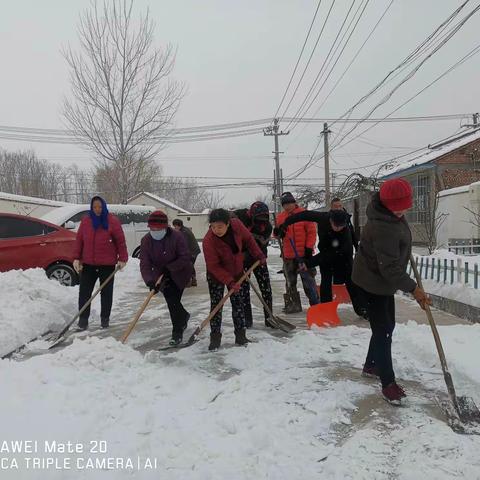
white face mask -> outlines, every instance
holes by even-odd
[[[153,239],[156,240],[162,240],[165,236],[167,232],[167,229],[163,229],[161,230],[150,230],[150,234]]]

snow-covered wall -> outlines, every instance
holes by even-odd
[[[480,228],[472,223],[474,219],[474,211],[478,216],[480,213],[480,181],[472,184],[443,191],[439,193],[438,215],[443,213],[447,215],[439,229],[437,239],[437,248],[443,248],[447,246],[449,239],[469,239],[480,238]]]
[[[44,199],[0,192],[0,212],[5,213],[10,213],[24,215],[30,215],[36,217],[40,217],[56,208],[70,204],[64,202],[60,202]]]

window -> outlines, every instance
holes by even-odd
[[[84,216],[85,216],[90,212],[87,210],[79,212],[73,216],[64,223],[66,223],[69,221],[71,221],[75,223],[80,223]]]
[[[0,239],[16,238],[38,236],[45,234],[45,225],[41,223],[29,220],[11,217],[0,217]]]
[[[413,190],[413,207],[407,214],[407,218],[409,222],[414,223],[424,224],[427,220],[429,212],[430,198],[430,193],[429,176],[425,175],[420,175],[410,180]]]

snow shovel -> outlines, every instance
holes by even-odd
[[[341,324],[340,318],[338,317],[337,310],[339,303],[338,301],[334,301],[330,302],[326,302],[317,304],[310,307],[307,311],[307,324],[310,329],[312,325],[316,325],[320,327],[333,327],[337,326]]]
[[[121,343],[124,344],[135,327],[139,319],[145,310],[151,300],[156,294],[155,290],[151,290],[133,319],[121,339]],[[164,275],[161,275],[158,279],[155,285],[159,285]]]
[[[213,318],[226,302],[235,291],[234,289],[230,289],[227,293],[210,313],[206,319],[198,326],[188,340],[185,346],[190,346],[195,343],[197,338],[203,329],[210,323]],[[258,259],[241,277],[236,283],[240,286],[245,280],[261,262]]]
[[[287,333],[288,333],[296,328],[296,326],[278,316],[274,315],[268,304],[266,303],[257,287],[251,281],[250,277],[246,277],[247,282],[248,282],[261,302],[263,306],[269,315],[272,324],[277,328]]]
[[[336,301],[341,304],[351,304],[352,302],[350,296],[346,287],[344,284],[332,284],[332,299]],[[317,291],[320,296],[320,287],[321,286],[317,285]]]
[[[429,305],[425,305],[425,312],[432,331],[436,346],[449,396],[452,405],[454,410],[447,408],[447,415],[451,428],[460,433],[470,433],[464,429],[462,425],[458,425],[458,420],[462,423],[476,426],[480,425],[480,412],[478,408],[471,397],[461,396],[457,397],[452,377],[448,369],[445,355],[439,334]],[[422,281],[412,254],[410,260],[418,286],[423,289]]]
[[[94,299],[102,290],[112,279],[117,272],[122,268],[117,265],[115,269],[97,289],[90,298],[78,312],[73,318],[61,331],[50,338],[54,342],[47,349],[51,349],[63,342],[65,335],[70,328],[80,316],[90,305]]]

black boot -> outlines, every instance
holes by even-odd
[[[238,330],[235,330],[235,343],[236,345],[245,346],[250,342],[246,337],[246,329],[242,329]]]
[[[211,352],[212,351],[219,349],[221,343],[222,335],[220,332],[211,332],[210,337],[210,344],[208,348]]]
[[[108,328],[109,326],[109,318],[101,318],[101,328],[104,329]]]

